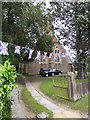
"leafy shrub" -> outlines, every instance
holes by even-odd
[[[0,106],[0,118],[7,118],[9,113],[10,113],[11,105],[11,103],[10,94],[13,88],[16,87],[16,82],[15,84],[16,76],[16,70],[14,66],[10,64],[11,63],[7,60],[8,61],[5,61],[4,65],[1,65],[0,63],[0,99],[1,97]]]

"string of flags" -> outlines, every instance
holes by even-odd
[[[20,54],[20,46],[15,46],[15,52],[16,54]]]
[[[0,41],[0,54],[5,55],[9,55],[8,52],[8,43],[7,43]]]
[[[8,51],[8,47],[9,43],[4,42],[0,41],[0,54],[3,55],[9,55]],[[53,53],[50,53],[48,57],[51,59],[53,56],[54,60],[58,57],[61,59],[61,57],[66,57],[66,54],[62,52],[61,53],[57,53],[51,52]],[[15,54],[19,54],[20,56],[21,52],[21,50],[20,52],[21,48],[25,48],[27,47],[23,47],[16,45],[18,46],[14,45],[15,47],[15,51],[14,49]],[[40,56],[42,56],[41,52],[42,53],[41,51],[37,51],[37,54],[35,60],[40,60]],[[34,50],[30,48],[28,48],[29,50],[29,55],[28,59],[31,59],[32,55]],[[46,57],[48,52],[43,52],[43,59],[44,61]]]

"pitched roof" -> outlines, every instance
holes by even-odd
[[[63,46],[59,43],[57,41],[56,37],[53,37],[52,39],[52,43],[59,48],[62,52],[62,53],[66,53],[66,51]]]

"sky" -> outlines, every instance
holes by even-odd
[[[70,60],[74,61],[74,59],[76,55],[75,54],[77,53],[68,46],[63,46],[66,51],[66,55],[67,55],[72,59]],[[55,2],[59,1],[57,0],[38,0],[34,1],[37,3],[38,2],[45,2],[46,3],[46,7],[49,8],[50,8],[50,6],[49,2],[54,1]],[[59,26],[64,27],[65,27],[64,24],[62,24],[59,20],[57,24],[59,24]],[[55,33],[55,37],[57,33],[58,34],[57,30]],[[60,43],[62,44],[64,40],[63,39]],[[54,24],[54,27],[56,27],[56,24]],[[59,0],[60,3],[60,1],[65,1],[63,0]],[[72,1],[73,0],[71,0],[71,1]]]
[[[74,59],[76,56],[76,52],[73,50],[68,46],[63,46],[66,51],[66,55],[67,55],[72,59],[70,60],[74,61]],[[46,0],[46,5],[48,9],[50,6],[49,2],[53,0]],[[58,20],[59,26],[66,28],[65,27],[60,21],[59,22]],[[63,39],[61,43],[63,43],[64,40]],[[53,26],[56,27],[56,25]],[[54,33],[57,34],[57,33],[58,32]],[[68,29],[67,27],[66,29]]]

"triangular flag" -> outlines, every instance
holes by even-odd
[[[44,55],[43,60],[46,58],[47,52],[44,52]]]
[[[52,56],[52,53],[50,53],[49,58],[53,57]]]
[[[15,53],[20,54],[20,46],[15,46]]]
[[[66,55],[65,53],[61,53],[63,54],[61,55],[63,58],[67,56]]]
[[[38,60],[40,59],[40,51],[37,51],[37,55],[35,59]]]
[[[5,55],[9,55],[8,52],[8,43],[0,41],[0,54]]]
[[[31,59],[32,54],[34,50],[30,49],[29,51],[29,55],[28,59]]]
[[[56,61],[57,57],[57,55],[58,54],[54,53],[54,61]]]

